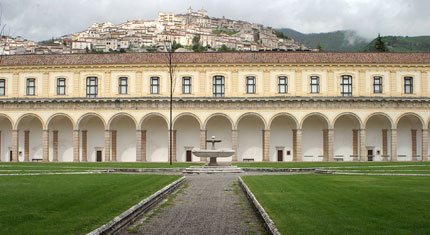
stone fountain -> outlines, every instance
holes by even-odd
[[[214,135],[210,140],[206,140],[207,143],[212,143],[212,145],[211,149],[206,150],[196,149],[192,150],[192,152],[195,156],[199,157],[210,158],[209,166],[218,166],[217,159],[218,158],[222,158],[231,157],[235,152],[234,150],[230,149],[215,149],[215,143],[219,143],[222,141],[216,139]]]

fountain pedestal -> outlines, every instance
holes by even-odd
[[[222,141],[220,140],[216,140],[214,135],[211,140],[206,140],[206,142],[212,143],[212,149],[208,150],[202,150],[198,149],[192,150],[192,152],[195,156],[199,157],[210,158],[209,166],[218,166],[217,159],[218,158],[223,158],[232,156],[235,152],[234,150],[228,149],[215,149],[215,143],[218,143]]]

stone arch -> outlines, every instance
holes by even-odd
[[[279,113],[273,116],[268,123],[268,128],[270,128],[272,124],[273,120],[274,120],[278,117],[282,116],[286,116],[290,118],[295,122],[296,126],[297,129],[299,127],[299,123],[296,117],[291,114],[284,112],[280,113]]]
[[[75,129],[75,123],[72,117],[65,113],[58,113],[51,115],[48,119],[46,123],[46,129],[50,128],[49,127],[49,125],[53,119],[57,117],[62,116],[68,119],[72,124],[73,129]]]
[[[336,122],[340,117],[348,115],[353,116],[358,122],[360,129],[362,129],[366,127],[362,125],[364,124],[363,123],[360,117],[354,113],[350,112],[345,112],[338,114],[334,119],[332,123],[332,127],[333,129]]]
[[[40,122],[42,126],[42,129],[45,130],[46,128],[45,123],[42,118],[38,115],[33,113],[27,113],[19,117],[15,124],[14,128],[15,130],[19,128],[18,127],[20,123],[23,119],[27,117],[32,116],[38,119]]]
[[[166,123],[169,129],[169,121],[163,114],[155,112],[152,112],[147,114],[140,120],[138,128],[141,130],[143,126],[142,126],[145,121],[153,116],[158,116],[165,120]]]
[[[77,129],[75,130],[78,130],[82,120],[89,116],[93,116],[98,117],[102,122],[105,130],[106,128],[106,122],[104,118],[100,115],[96,113],[90,112],[91,113],[87,113],[83,115],[77,120],[75,128]]]
[[[109,129],[110,129],[113,121],[118,117],[122,116],[126,116],[130,118],[132,118],[130,119],[134,122],[136,129],[138,124],[135,118],[130,114],[123,112],[119,112],[121,113],[118,113],[114,115],[109,119],[106,127]]]
[[[0,113],[0,117],[7,118],[5,119],[9,120],[10,123],[12,128],[16,127],[15,126],[15,123],[14,123],[12,118],[9,116],[5,114]]]
[[[377,112],[373,113],[367,116],[363,124],[364,126],[365,127],[366,127],[369,120],[371,118],[378,115],[384,116],[390,123],[391,128],[393,129],[395,128],[393,120],[388,114],[381,112]]]
[[[267,123],[264,117],[257,113],[253,112],[249,112],[242,114],[237,120],[234,126],[236,130],[238,127],[239,123],[241,119],[247,116],[255,116],[260,119],[263,123],[265,129],[268,129]]]
[[[200,129],[202,129],[203,128],[202,123],[199,117],[196,115],[192,113],[188,112],[183,112],[185,113],[181,113],[174,118],[173,120],[172,129],[176,128],[175,127],[175,125],[178,119],[180,119],[182,117],[186,116],[190,116],[194,118],[198,121]]]
[[[416,117],[421,123],[422,129],[425,129],[426,127],[426,125],[422,117],[419,115],[413,112],[409,112],[402,114],[396,119],[394,124],[395,126],[395,128],[397,128],[400,120],[404,117],[406,117],[410,115]]]
[[[216,116],[220,116],[225,117],[228,121],[229,119],[229,121],[231,125],[231,127],[232,131],[235,127],[234,123],[231,117],[226,114],[222,113],[216,113],[212,114],[208,117],[206,119],[203,125],[203,127],[206,131],[207,127],[207,124],[210,119]]]
[[[317,112],[313,112],[308,114],[304,117],[303,117],[300,123],[300,129],[302,129],[303,125],[303,124],[307,118],[311,117],[312,116],[318,116],[322,118],[326,121],[327,127],[328,128],[332,127],[331,126],[331,124],[328,118],[324,114]]]

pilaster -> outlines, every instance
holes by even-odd
[[[86,162],[88,161],[87,150],[87,130],[83,130],[81,131],[82,135],[82,162]]]
[[[28,130],[24,131],[24,162],[29,162],[29,153],[30,147],[29,149],[30,143],[29,144],[30,140],[30,132],[31,131]]]
[[[270,81],[271,83],[270,75],[270,71],[266,69],[264,70],[263,71],[263,76],[262,80],[263,90],[263,95],[271,94],[270,93],[270,84],[271,86]],[[257,92],[258,90],[258,84],[256,85],[257,87]]]
[[[19,74],[17,73],[13,73],[12,78],[12,88],[13,92],[11,93],[13,94],[12,97],[19,97]]]
[[[367,157],[366,140],[366,129],[360,129],[359,134],[360,132],[360,137],[359,144],[360,148],[359,159],[362,163],[363,162],[367,161]]]
[[[300,70],[295,70],[295,85],[294,90],[292,90],[291,83],[288,84],[288,93],[290,93],[290,91],[293,91],[292,93],[297,96],[303,96],[303,90],[302,86],[303,84],[302,71]]]
[[[421,96],[429,97],[427,96],[429,96],[428,83],[428,77],[427,77],[428,75],[426,71],[421,71],[421,81],[420,79],[421,85]]]
[[[51,96],[49,94],[49,74],[48,72],[44,72],[42,76],[42,94],[43,92],[42,96],[47,97]]]
[[[353,155],[356,156],[358,155],[359,149],[359,145],[358,136],[359,130],[355,129],[354,129],[352,134],[353,136],[352,135],[353,149]]]
[[[2,153],[2,140],[1,129],[0,132],[0,154]],[[0,162],[2,161],[1,157],[3,156],[0,155]]]
[[[269,152],[270,148],[270,130],[263,130],[263,162],[269,162],[270,160]]]
[[[293,132],[293,162],[302,161],[302,129],[294,129]]]
[[[112,130],[111,133],[111,161],[116,162],[117,162],[117,132],[116,130]],[[107,159],[110,159],[108,155],[107,154]]]
[[[231,96],[235,97],[239,96],[238,91],[237,93],[238,89],[238,85],[239,75],[237,70],[233,70],[231,73],[231,90],[230,92]],[[257,85],[258,87],[258,84]],[[226,87],[227,89],[227,86]]]
[[[210,93],[210,91],[207,91],[206,88],[207,81],[206,76],[206,71],[202,70],[200,71],[199,72],[199,93],[201,97],[203,97]],[[209,80],[211,81],[210,78]]]
[[[335,81],[334,74],[333,70],[328,70],[327,73],[327,91],[326,96],[334,96],[338,94],[334,94],[334,83]]]
[[[232,129],[232,148],[235,152],[232,157],[232,162],[237,162],[238,160],[237,152],[238,148],[238,131],[234,129],[233,131]]]
[[[142,137],[141,130],[136,130],[136,162],[141,162],[142,160]]]
[[[147,149],[146,144],[146,132],[147,132],[146,130],[142,130],[141,133],[141,157],[142,155],[141,160],[142,162],[146,162],[147,161],[147,157],[146,150]]]
[[[411,132],[411,141],[412,157],[416,155],[417,155],[417,131],[416,129],[412,129]]]
[[[328,146],[328,161],[330,162],[334,161],[334,130],[332,129],[327,129]]]
[[[42,148],[43,156],[42,161],[45,162],[49,162],[49,130],[43,130],[42,139]]]
[[[353,95],[356,96],[364,96],[366,93],[366,81],[365,72],[364,70],[360,70],[359,73],[359,78],[357,84],[358,82],[358,89],[354,91],[353,90]],[[354,90],[354,85],[353,87]],[[353,83],[354,84],[354,80]],[[355,91],[355,95],[354,93]]]
[[[172,160],[173,162],[177,162],[177,158],[176,154],[177,154],[176,142],[177,138],[176,139],[177,134],[177,130],[173,130],[172,137]]]
[[[74,72],[73,75],[73,92],[74,96],[81,96],[81,94],[85,94],[85,90],[84,92],[82,88],[81,90],[80,73],[78,72]],[[78,160],[79,162],[79,158],[78,156]]]
[[[58,162],[58,130],[54,130],[53,133],[53,160],[54,162]]]
[[[99,79],[99,86],[101,85],[100,83],[103,82],[105,86],[104,89],[104,95],[101,96],[108,97],[112,97],[113,94],[117,94],[116,93],[112,93],[112,76],[110,71],[108,71],[104,73],[104,75],[103,79]]]
[[[73,162],[79,162],[80,154],[80,131],[78,130],[73,130]]]
[[[428,158],[428,129],[422,129],[422,151],[421,153],[422,157],[422,161],[426,161],[430,160]]]
[[[382,146],[383,144],[382,151],[382,155],[388,155],[388,131],[387,129],[383,129],[382,132]]]
[[[17,130],[12,130],[12,161],[15,162],[19,162],[19,131]]]
[[[142,71],[137,71],[136,74],[135,87],[135,91],[137,96],[141,96],[143,95],[142,92]]]
[[[397,161],[397,129],[391,129],[391,161]]]
[[[111,131],[109,130],[105,130],[104,135],[104,152],[105,156],[104,161],[107,162],[111,161]],[[114,161],[113,156],[112,157],[112,161]],[[113,149],[113,146],[112,147]]]

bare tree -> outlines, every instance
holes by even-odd
[[[4,51],[6,44],[6,38],[4,38],[4,33],[6,25],[3,21],[3,8],[1,4],[0,5],[0,64],[2,61],[2,57],[4,53]]]
[[[174,52],[171,41],[165,44],[166,53],[165,51],[165,53],[167,57],[167,64],[169,72],[170,90],[169,111],[169,136],[170,134],[169,143],[169,159],[170,165],[172,165],[173,143],[173,122],[172,118],[173,106],[173,95],[175,90],[177,77],[176,75],[177,69],[177,65],[174,56]]]

